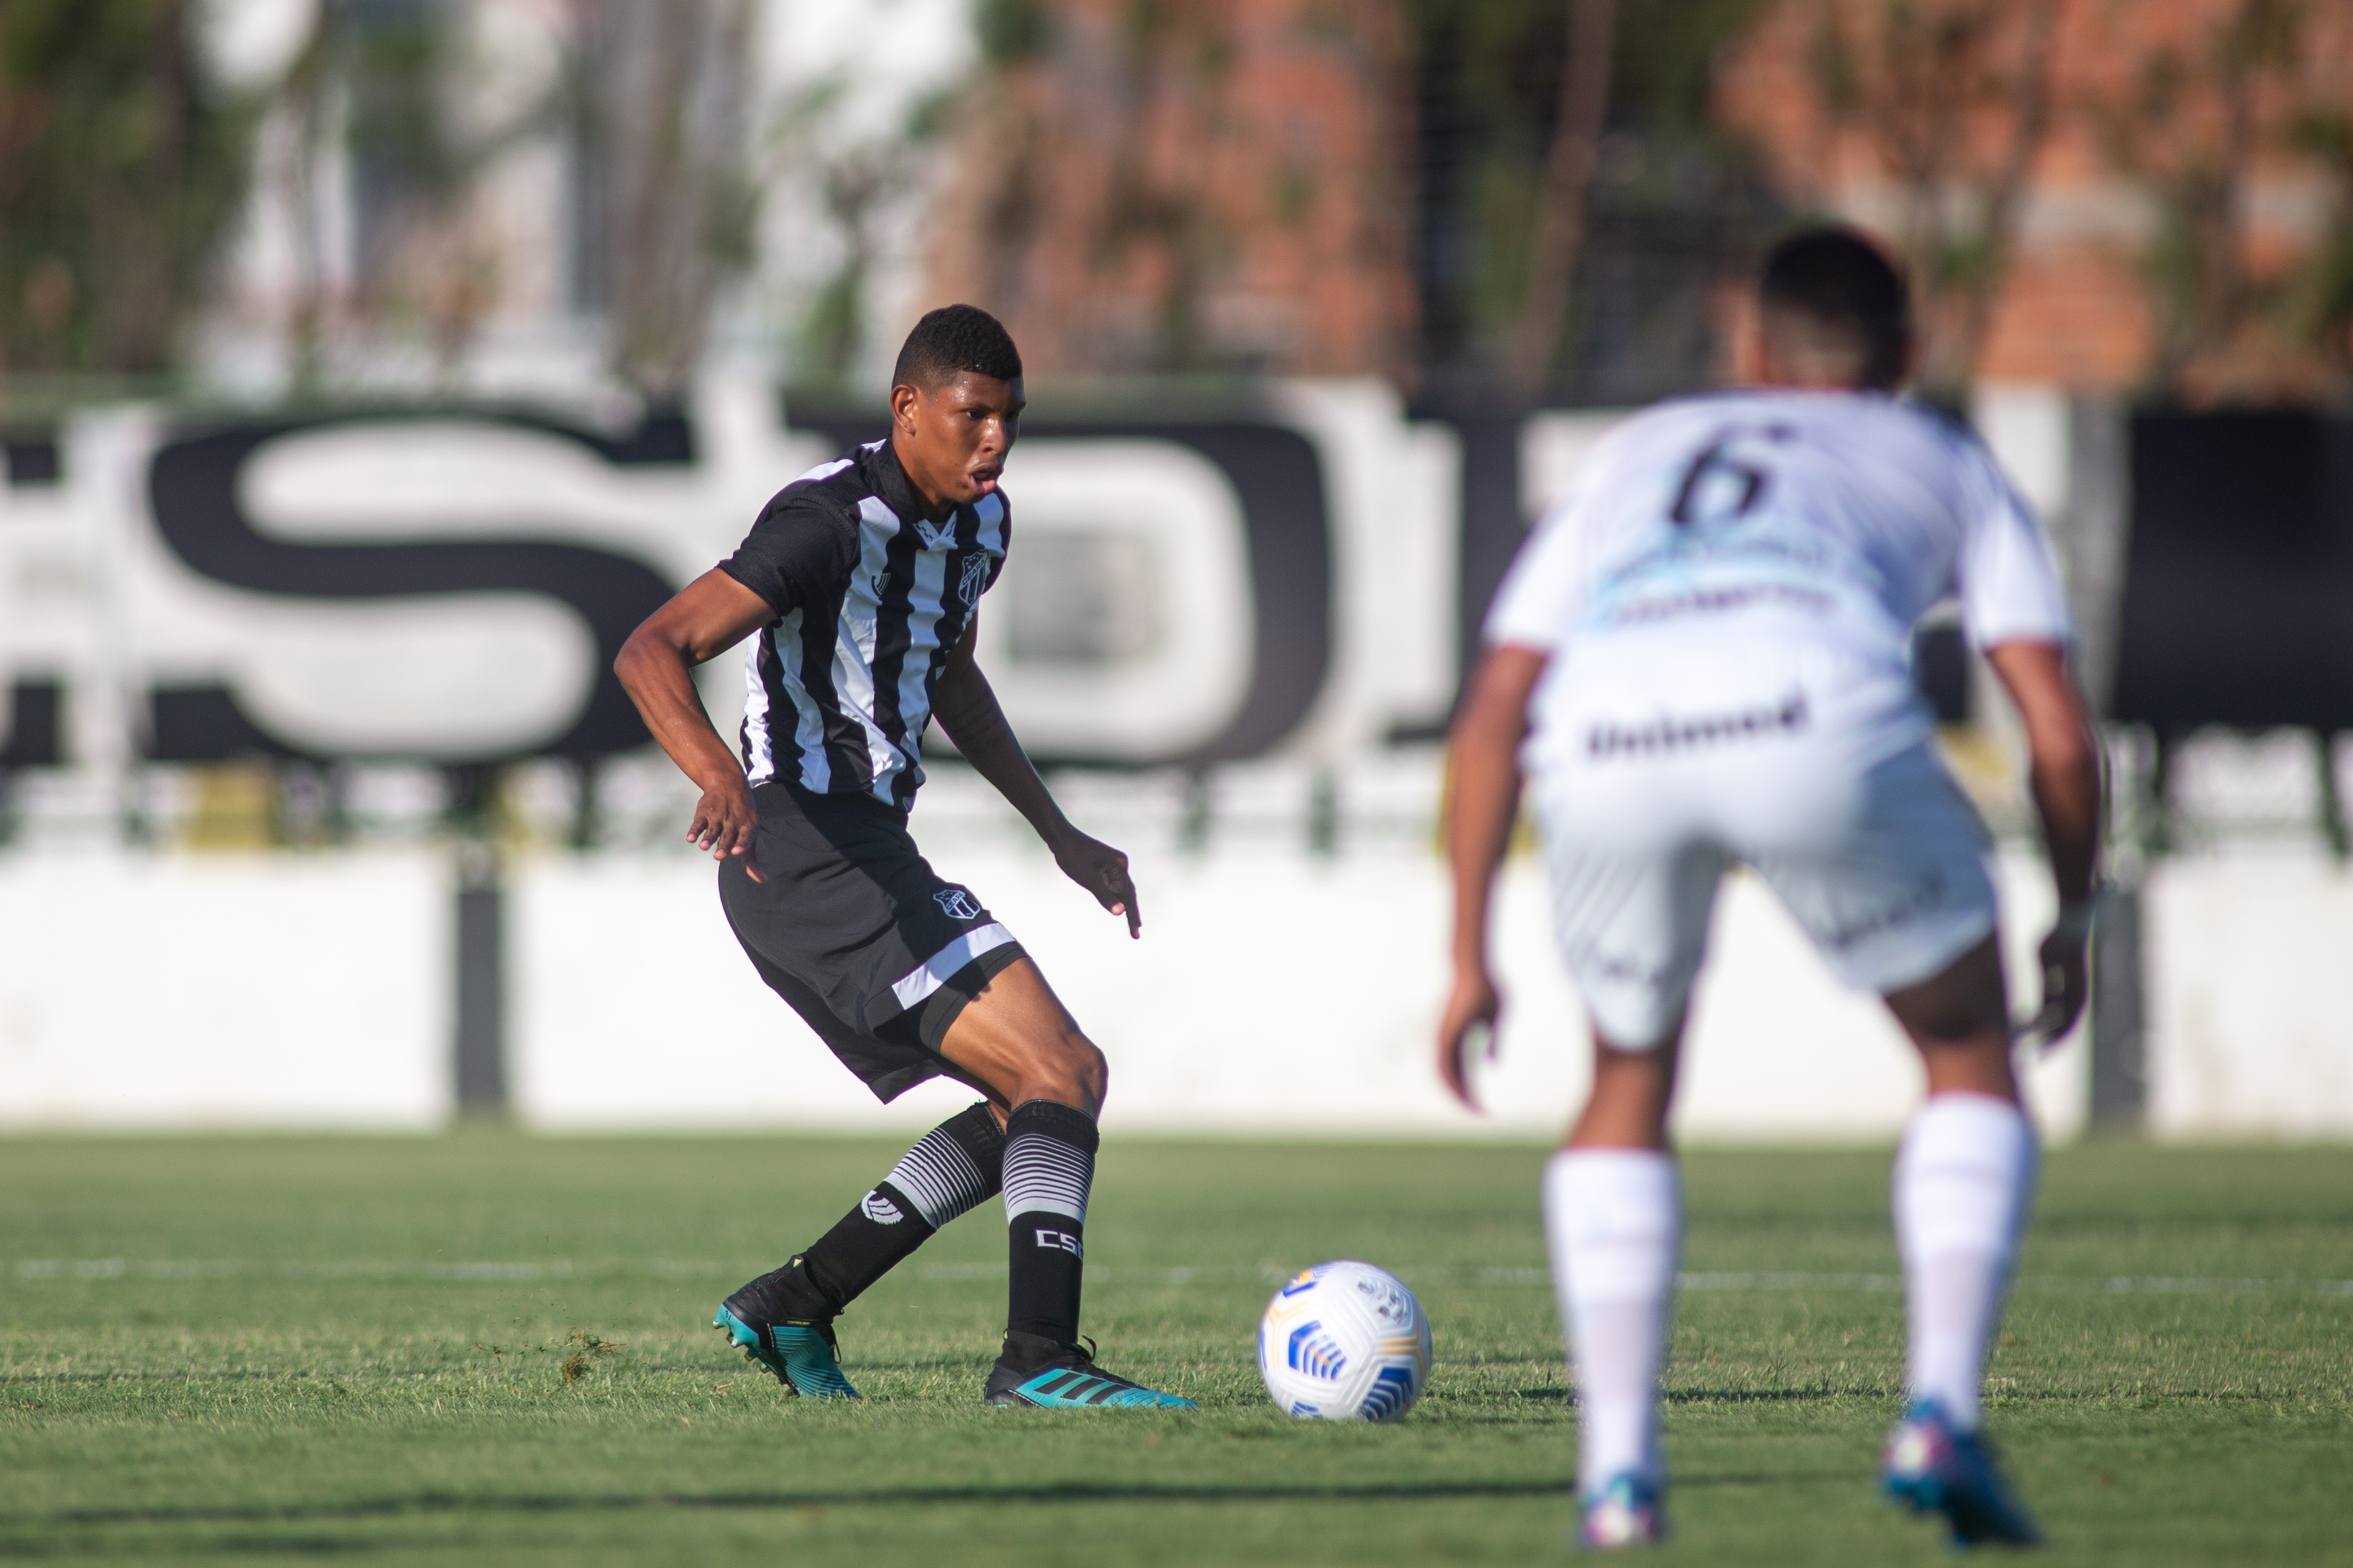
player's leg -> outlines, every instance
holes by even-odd
[[[1595,1034],[1593,1089],[1565,1148],[1552,1158],[1546,1172],[1545,1209],[1558,1300],[1573,1360],[1580,1419],[1578,1490],[1583,1505],[1579,1537],[1589,1547],[1630,1544],[1662,1535],[1666,1473],[1660,1429],[1659,1383],[1669,1337],[1682,1225],[1679,1173],[1666,1141],[1665,1121],[1672,1093],[1681,1028],[1678,1017],[1666,1039],[1646,1049],[1627,1050]]]
[[[1108,1075],[1103,1054],[1087,1039],[1031,962],[1024,957],[997,973],[955,1014],[938,1048],[968,1079],[983,1086],[1004,1118],[1003,1192],[1008,1227],[1008,1313],[1003,1349],[984,1393],[989,1403],[1064,1408],[1107,1405],[1189,1407],[1191,1404],[1098,1370],[1079,1335],[1086,1218],[1099,1141],[1096,1124]]]
[[[966,991],[1018,954],[1018,947],[964,889],[951,889],[929,870],[895,815],[865,799],[807,796],[771,784],[754,792],[762,822],[755,846],[762,880],[732,858],[718,874],[723,911],[755,970],[851,1072],[884,1101],[946,1068],[924,1035],[925,1025],[944,1023]],[[714,1314],[714,1324],[794,1393],[854,1398],[856,1392],[839,1364],[834,1320],[853,1300],[948,1222],[999,1191],[1002,1140],[998,1118],[983,1103],[950,1118],[923,1139],[825,1235],[783,1265],[731,1293]]]
[[[1882,1475],[1889,1492],[1915,1507],[1945,1512],[1958,1541],[2034,1539],[2033,1523],[2010,1496],[1977,1436],[1978,1376],[2000,1312],[2036,1170],[2035,1143],[2013,1078],[1993,889],[1984,868],[1982,826],[1925,742],[1852,776],[1844,791],[1847,811],[1817,818],[1818,843],[1791,842],[1757,865],[1842,981],[1882,995],[1921,1052],[1929,1093],[1905,1133],[1892,1182],[1895,1226],[1905,1276],[1912,1407],[1892,1436]]]
[[[779,1268],[741,1287],[721,1305],[717,1321],[757,1360],[770,1365],[788,1388],[817,1396],[857,1396],[834,1357],[833,1321],[862,1292],[951,1221],[998,1193],[1004,1137],[991,1106],[977,1102],[928,1132],[823,1237]],[[827,1353],[818,1353],[810,1339],[822,1340]]]
[[[2038,1540],[2035,1524],[2004,1483],[1979,1438],[1979,1394],[1986,1353],[1998,1326],[2037,1173],[2037,1142],[2018,1099],[2000,951],[1989,936],[1933,978],[1887,994],[1887,1004],[1922,1054],[1928,1090],[1900,1146],[1892,1184],[1894,1224],[1905,1277],[1909,1406],[1890,1437],[1883,1471],[1890,1493],[1913,1508],[1945,1512],[1958,1542]]]
[[[1560,938],[1594,1025],[1593,1084],[1564,1148],[1547,1163],[1544,1189],[1547,1238],[1579,1407],[1579,1541],[1589,1548],[1630,1545],[1663,1536],[1666,1477],[1658,1387],[1669,1341],[1683,1221],[1679,1174],[1667,1135],[1686,998],[1699,964],[1722,860],[1711,847],[1689,844],[1630,860],[1578,849],[1565,833],[1547,838]]]
[[[1080,1110],[1091,1122],[1100,1110],[1107,1088],[1107,1062],[1056,996],[1033,962],[1025,956],[1014,961],[964,1003],[942,1038],[938,1050],[988,1095],[1002,1121],[1024,1103],[1039,1100]]]

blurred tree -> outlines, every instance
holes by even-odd
[[[2333,103],[2306,108],[2295,117],[2292,129],[2293,144],[2326,174],[2329,199],[2328,226],[2294,279],[2284,301],[2288,327],[2294,339],[2309,344],[2339,385],[2353,374],[2353,111]]]
[[[501,157],[558,121],[565,85],[558,80],[514,103],[495,102],[472,79],[461,11],[446,0],[320,0],[307,38],[276,88],[275,100],[291,132],[292,154],[284,163],[295,243],[295,281],[290,310],[294,388],[302,395],[320,389],[330,333],[336,326],[422,331],[442,382],[453,382],[499,292],[499,256],[479,205],[482,179]],[[339,162],[347,173],[353,252],[350,296],[331,300],[325,249],[331,226],[322,180]]]
[[[2022,197],[2052,121],[2052,58],[2060,0],[1820,0],[1815,63],[1816,87],[1832,126],[1860,132],[1901,190],[1902,209],[1897,238],[1912,279],[1924,344],[1916,379],[1929,395],[1959,405],[1982,356],[1997,300],[2014,252]]]
[[[820,82],[785,105],[773,138],[772,158],[816,179],[818,199],[839,245],[839,257],[813,295],[799,322],[798,381],[838,393],[845,390],[870,342],[872,303],[869,292],[883,243],[882,230],[899,202],[914,193],[939,136],[951,95],[923,94],[888,133],[880,136],[843,133],[841,106],[849,84],[838,79]]]
[[[659,399],[677,395],[701,356],[712,308],[721,288],[754,260],[758,197],[752,131],[754,6],[750,0],[672,0],[659,6],[631,0],[578,0],[578,52],[573,74],[583,157],[594,170],[596,221],[587,244],[598,259],[593,293],[610,313],[613,369],[627,383]]]
[[[1420,307],[1420,380],[1435,394],[1630,401],[1692,388],[1713,378],[1718,358],[1715,300],[1727,278],[1744,270],[1778,211],[1760,186],[1743,142],[1716,125],[1712,102],[1716,56],[1762,6],[1758,0],[1412,0],[1416,273]]]
[[[1526,280],[1505,359],[1512,389],[1524,398],[1538,395],[1556,359],[1584,230],[1586,203],[1608,105],[1616,0],[1569,0],[1566,50],[1549,153],[1537,187]]]
[[[1406,249],[1409,178],[1404,158],[1402,0],[985,0],[976,9],[982,68],[955,105],[945,137],[955,167],[933,223],[931,288],[935,298],[971,298],[1003,315],[1039,371],[1407,373],[1411,300]]]
[[[180,331],[201,296],[206,269],[241,200],[254,106],[207,79],[192,44],[189,6],[178,0],[7,0],[0,5],[0,370],[153,374],[172,367]]]
[[[501,256],[494,218],[481,207],[486,177],[519,146],[559,129],[568,137],[575,167],[575,301],[607,317],[611,369],[625,383],[657,400],[675,398],[698,362],[716,292],[752,262],[756,197],[749,135],[754,0],[573,1],[563,8],[564,59],[542,84],[493,83],[469,40],[479,6],[458,0],[321,0],[311,33],[279,89],[298,148],[287,163],[297,239],[297,278],[292,316],[297,388],[319,384],[327,339],[335,326],[421,330],[445,382],[454,378],[501,291]],[[322,245],[328,229],[321,176],[341,159],[348,173],[354,247],[352,296],[331,300]]]
[[[2123,91],[2092,105],[2108,158],[2155,198],[2158,224],[2142,258],[2156,325],[2147,390],[2168,401],[2309,401],[2353,366],[2344,334],[2353,321],[2353,121],[2348,120],[2341,67],[2353,36],[2353,5],[2344,0],[2231,0],[2188,45],[2168,38],[2142,47]],[[2250,195],[2258,174],[2286,162],[2319,176],[2329,213],[2315,242],[2284,267],[2275,256],[2258,270]],[[2335,48],[2320,47],[2333,29]]]

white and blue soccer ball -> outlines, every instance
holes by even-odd
[[[1398,1418],[1417,1402],[1426,1385],[1431,1360],[1431,1330],[1411,1289],[1391,1274],[1366,1262],[1326,1262],[1304,1270],[1282,1287],[1264,1311],[1259,1336],[1259,1363],[1265,1385],[1274,1403],[1293,1416],[1384,1423]]]

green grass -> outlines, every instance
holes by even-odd
[[[1002,1310],[1002,1229],[987,1208],[955,1226],[844,1319],[846,1364],[869,1396],[854,1406],[789,1401],[705,1329],[714,1300],[829,1222],[899,1152],[881,1142],[806,1139],[571,1141],[477,1132],[434,1140],[0,1140],[0,1556],[216,1557],[954,1563],[1546,1562],[1560,1553],[1574,1443],[1535,1205],[1540,1150],[1113,1142],[1104,1152],[1089,1237],[1088,1325],[1110,1366],[1198,1398],[1199,1414],[990,1412],[976,1402]],[[2055,1152],[1992,1377],[1989,1422],[2052,1536],[2052,1563],[2353,1563],[2353,1297],[2324,1283],[2353,1279],[2353,1150],[2154,1150],[2114,1145]],[[1875,1500],[1870,1467],[1900,1387],[1899,1320],[1883,1152],[1692,1153],[1688,1270],[1668,1382],[1677,1540],[1658,1561],[1928,1563],[1935,1535]],[[1438,1368],[1423,1404],[1393,1428],[1329,1426],[1280,1416],[1257,1387],[1250,1336],[1276,1276],[1331,1256],[1366,1257],[1407,1274],[1435,1320]]]

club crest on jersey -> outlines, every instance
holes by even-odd
[[[960,599],[968,610],[974,606],[985,587],[989,558],[984,553],[975,553],[965,560],[961,570],[958,592]]]
[[[952,517],[943,522],[935,524],[928,520],[917,519],[915,529],[926,550],[942,551],[952,548],[955,542],[955,520]]]
[[[978,918],[984,910],[965,889],[947,886],[934,894],[935,900],[948,917],[955,920],[971,920]]]

